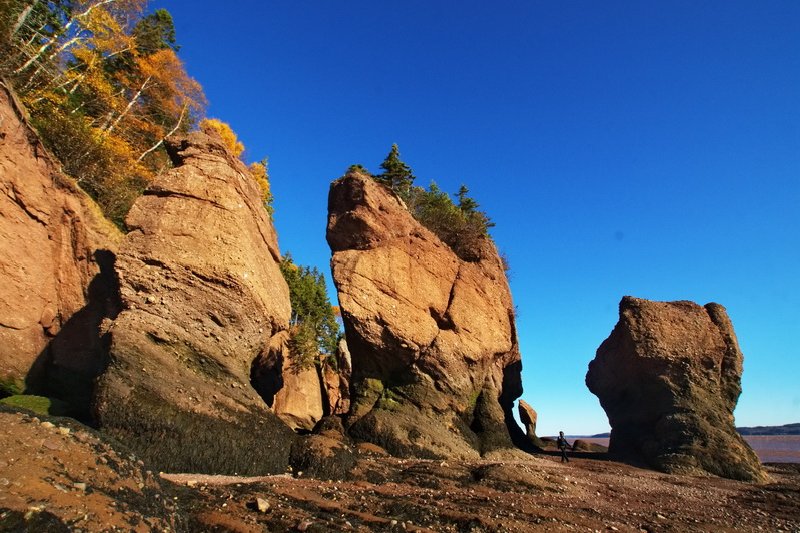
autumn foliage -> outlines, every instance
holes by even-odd
[[[96,199],[107,216],[121,225],[130,205],[157,173],[171,165],[163,146],[164,139],[173,134],[186,132],[197,126],[204,114],[206,102],[201,85],[190,77],[178,56],[172,17],[163,8],[145,15],[146,0],[0,0],[0,74],[14,86],[30,113],[32,121],[48,148],[58,157],[67,173],[74,177],[83,188]],[[266,166],[256,172],[268,189]]]

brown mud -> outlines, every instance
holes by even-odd
[[[241,532],[284,531],[439,531],[478,532],[575,531],[800,531],[800,464],[768,464],[769,482],[758,485],[718,478],[669,475],[603,459],[603,454],[573,454],[569,463],[562,463],[554,451],[532,456],[521,452],[498,452],[477,461],[412,460],[389,457],[373,447],[359,446],[356,463],[347,480],[308,479],[301,471],[257,478],[154,473],[136,458],[92,430],[70,420],[40,417],[4,410],[0,414],[0,531],[218,531]]]

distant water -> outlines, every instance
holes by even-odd
[[[744,436],[744,438],[750,445],[759,457],[762,462],[800,463],[800,435],[793,435],[789,436]],[[582,440],[608,446],[609,438],[582,438]]]

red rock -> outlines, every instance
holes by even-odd
[[[109,367],[99,380],[95,400],[95,413],[103,431],[115,436],[160,470],[229,473],[264,473],[284,470],[293,434],[270,410],[250,383],[255,360],[272,351],[284,349],[290,314],[289,290],[277,266],[280,258],[275,231],[261,202],[258,187],[243,164],[225,150],[222,140],[196,133],[169,142],[168,148],[177,167],[160,176],[135,203],[125,222],[131,230],[119,248],[117,267],[124,309],[110,327],[111,342]]]
[[[92,382],[104,365],[100,339],[97,333],[101,320],[117,311],[107,306],[113,287],[113,252],[120,235],[114,226],[103,218],[94,202],[69,178],[62,173],[58,164],[47,152],[26,120],[24,111],[4,84],[0,84],[0,270],[3,282],[0,286],[0,382],[21,384],[27,379],[28,388],[40,394],[58,393],[58,397],[87,405]],[[55,367],[58,374],[69,374],[69,382],[61,384],[48,380]]]
[[[413,218],[400,199],[383,186],[354,171],[332,184],[329,197],[328,241],[334,254],[331,263],[353,366],[353,402],[349,416],[350,434],[381,445],[398,455],[471,456],[498,446],[511,446],[505,420],[510,420],[514,400],[521,394],[520,364],[511,297],[503,265],[492,242],[487,237],[479,243],[475,261],[461,260],[447,245]]]
[[[688,301],[656,302],[625,296],[620,303],[620,319],[611,334],[600,346],[586,376],[586,385],[600,400],[612,428],[608,452],[624,459],[645,461],[663,471],[677,473],[707,473],[749,481],[763,481],[765,476],[757,456],[736,431],[733,414],[741,390],[742,356],[732,325],[723,306],[712,303],[703,307]]]

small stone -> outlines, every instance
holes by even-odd
[[[73,484],[73,487],[77,489],[77,490],[86,491],[87,487],[87,484],[83,482],[77,482]]]
[[[55,425],[48,421],[44,421],[46,422],[42,422],[41,425],[42,427],[50,429],[55,427]]]
[[[270,511],[270,505],[268,501],[264,499],[260,498],[256,498],[256,499],[255,503],[257,511],[261,513],[266,513]]]
[[[393,520],[390,521],[390,525],[392,526],[396,526],[398,522],[396,522],[398,521],[393,519]]]
[[[154,296],[150,295],[146,297],[146,303],[151,304],[155,303],[156,302],[156,298]]]
[[[59,427],[58,430],[60,434],[65,435],[65,436],[70,434],[71,430],[70,428],[66,427]]]
[[[195,480],[190,480],[186,482],[186,484],[187,486],[193,488],[197,486],[197,481]]]

